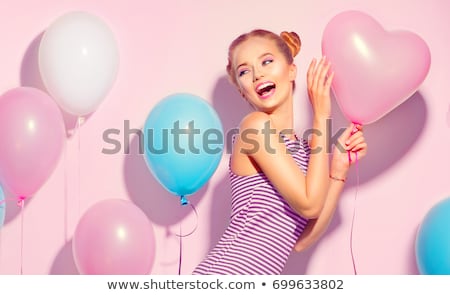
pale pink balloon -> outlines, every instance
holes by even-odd
[[[139,207],[128,201],[117,199],[108,199],[97,203],[87,210],[80,219],[73,236],[72,247],[75,264],[80,274],[117,275],[143,275],[150,274],[154,259],[155,253],[155,241],[153,228],[149,220]]]
[[[358,11],[346,11],[335,16],[327,25],[324,31],[322,41],[322,52],[332,64],[332,69],[335,73],[332,87],[339,106],[344,115],[352,122],[363,124],[368,124],[376,121],[391,111],[411,96],[417,90],[428,74],[431,60],[430,51],[424,40],[416,34],[408,31],[386,31],[373,17]]]
[[[35,193],[48,179],[57,165],[64,147],[65,137],[65,130],[64,123],[60,109],[51,97],[43,91],[29,87],[19,87],[10,90],[3,94],[0,98],[0,182],[17,196],[29,197]]]

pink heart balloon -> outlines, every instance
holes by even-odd
[[[368,124],[378,120],[410,97],[419,87],[427,75],[430,67],[431,58],[428,46],[418,35],[407,31],[387,31],[375,20],[370,16],[364,13],[356,11],[346,11],[335,16],[326,26],[322,39],[322,52],[332,64],[332,69],[335,73],[332,86],[338,104],[342,112],[350,121],[361,124]]]

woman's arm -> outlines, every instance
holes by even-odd
[[[347,152],[349,150],[353,164],[356,158],[356,152],[359,160],[367,154],[367,146],[362,133],[362,129],[360,126],[356,126],[357,130],[353,135],[351,132],[356,127],[352,124],[341,136],[339,139],[339,144],[346,147],[346,151],[340,151],[335,147],[331,167],[330,175],[334,176],[329,181],[327,197],[323,208],[318,218],[309,220],[308,224],[298,240],[294,248],[297,251],[302,251],[308,248],[318,240],[327,229],[336,209],[341,193],[344,187],[345,182],[337,179],[346,179],[347,173],[350,165]]]
[[[299,252],[304,250],[308,248],[316,242],[321,237],[328,227],[336,209],[339,198],[340,195],[344,186],[343,182],[331,179],[327,196],[323,209],[318,218],[309,220],[307,225],[305,229],[296,243],[294,249]]]
[[[314,58],[308,68],[307,77],[308,94],[314,115],[313,120],[311,137],[309,143],[311,150],[306,178],[307,194],[326,196],[328,189],[329,165],[329,156],[327,152],[327,138],[326,134],[327,130],[327,121],[330,117],[331,112],[330,89],[333,78],[333,73],[327,78],[330,66],[329,62],[323,57],[318,64]]]

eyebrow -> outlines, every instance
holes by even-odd
[[[259,59],[262,58],[267,55],[272,55],[272,53],[268,52],[262,54],[258,57]],[[238,69],[242,66],[247,65],[247,63],[245,62],[240,64],[235,68],[237,70]]]

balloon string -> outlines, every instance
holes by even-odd
[[[196,210],[195,206],[190,203],[187,205],[190,205],[192,209],[195,214],[197,221],[196,225],[195,226],[188,234],[184,235],[178,235],[176,236],[183,238],[181,237],[185,237],[189,236],[195,232],[198,226],[198,212]]]
[[[78,117],[77,124],[77,140],[78,144],[77,151],[78,160],[77,179],[77,195],[78,205],[77,203],[78,208],[77,217],[81,216],[80,215],[81,201],[81,158],[81,143],[80,126],[83,120],[83,117]]]
[[[356,157],[355,161],[356,177],[356,185],[354,199],[354,204],[352,220],[351,224],[350,243],[350,248],[352,260],[353,270],[355,275],[357,275],[356,265],[355,260],[353,249],[353,236],[354,226],[356,211],[356,206],[358,190],[359,182],[358,160],[358,154],[356,151],[355,155]]]
[[[178,271],[178,275],[181,275],[182,257],[182,239],[185,237],[189,236],[195,232],[198,226],[198,213],[194,205],[190,203],[187,204],[190,205],[196,217],[196,222],[197,220],[195,227],[187,234],[183,235],[182,232],[181,223],[179,230],[180,234],[178,235],[180,243],[179,244],[179,260]]]
[[[20,275],[23,275],[23,250],[24,242],[23,244],[24,228],[24,205],[26,197],[22,196],[21,196],[19,197],[18,198],[17,205],[21,208],[20,211],[21,209],[20,215],[21,213],[21,229],[20,248]]]
[[[0,257],[4,256],[2,255],[3,253],[3,242],[2,231],[0,227]],[[1,204],[0,207],[1,209]]]
[[[68,222],[69,224],[68,217],[68,208],[69,208],[68,204],[69,200],[68,191],[68,179],[67,158],[67,145],[65,145],[64,156],[65,169],[64,170],[65,181],[64,192],[65,197],[64,208],[65,215],[64,218],[64,235],[65,243],[67,243],[69,239],[68,236]]]
[[[353,236],[354,226],[356,211],[356,206],[357,198],[359,183],[358,159],[358,152],[355,152],[355,160],[356,180],[356,185],[354,199],[354,203],[352,219],[351,225],[350,238],[350,249],[352,261],[352,263],[354,275],[357,275],[356,265],[355,260],[353,248]],[[350,165],[352,163],[351,152],[352,151],[348,151],[348,157]],[[352,135],[358,131],[358,130],[355,126],[351,133]]]
[[[24,242],[23,244],[24,222],[24,205],[26,198],[25,196],[20,196],[16,198],[6,198],[2,200],[0,200],[0,205],[5,204],[8,199],[11,200],[15,200],[18,207],[20,207],[21,229],[20,234],[21,232],[20,239],[20,275],[24,274],[23,273],[23,250]]]
[[[182,228],[180,223],[179,232],[180,232],[179,237],[180,242],[179,245],[179,260],[178,271],[178,275],[181,275],[182,258]]]

